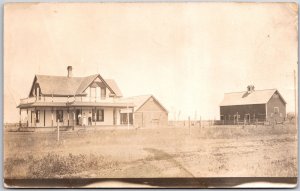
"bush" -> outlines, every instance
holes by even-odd
[[[62,156],[58,154],[47,153],[49,154],[45,156],[40,159],[34,159],[30,165],[29,166],[29,171],[28,175],[34,177],[44,178],[51,177],[58,177],[63,175],[67,175],[74,174],[89,170],[93,170],[98,169],[105,165],[103,157],[96,156],[92,154],[89,155],[89,156],[81,154],[77,155],[70,154],[66,156]]]

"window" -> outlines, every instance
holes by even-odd
[[[35,93],[37,100],[41,100],[41,94],[40,89],[38,85],[36,85],[35,89]]]
[[[106,88],[105,87],[101,87],[101,99],[105,99],[106,95]]]
[[[97,110],[96,116],[96,120],[99,121],[104,121],[104,110],[102,109],[98,109],[100,110]]]
[[[36,123],[39,123],[40,121],[40,111],[38,110],[37,109],[35,113],[36,119]]]
[[[56,118],[57,122],[63,122],[63,110],[57,110],[56,113]]]
[[[90,92],[91,90],[90,95],[92,98],[96,97],[96,91],[95,93],[96,89],[97,88],[90,88]]]
[[[274,107],[274,114],[278,114],[279,112],[279,107]]]
[[[101,90],[100,87],[96,87],[96,95],[97,99],[100,98],[101,92],[100,94]]]
[[[96,120],[96,110],[94,109],[92,109],[92,121],[95,122]]]

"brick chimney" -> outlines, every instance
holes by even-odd
[[[72,77],[72,66],[68,66],[67,69],[68,73],[67,77]]]

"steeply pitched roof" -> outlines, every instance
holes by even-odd
[[[139,95],[141,96],[136,96],[123,98],[119,101],[130,102],[132,102],[134,105],[134,111],[136,111],[140,109],[151,97],[162,107],[162,109],[166,111],[167,112],[168,112],[164,106],[152,95]]]
[[[83,77],[79,85],[79,86],[76,91],[76,94],[79,94],[83,92],[95,79],[98,75],[96,73],[95,75],[87,76],[88,77]]]
[[[115,93],[117,97],[122,97],[123,96],[122,93],[117,84],[115,81],[116,80],[110,79],[105,79],[106,83],[112,88]]]
[[[267,89],[265,90],[256,90],[250,93],[247,93],[247,91],[240,92],[226,93],[224,94],[224,98],[220,105],[221,106],[241,105],[260,104],[264,104],[268,102],[275,92],[277,92],[283,101],[285,103],[286,103],[282,96],[279,93],[276,89]]]
[[[42,94],[46,95],[50,95],[69,96],[78,95],[82,94],[85,89],[99,76],[101,75],[98,74],[97,74],[85,77],[74,77],[58,76],[40,75],[36,75],[34,81],[35,81],[39,84],[41,91]],[[109,84],[106,80],[103,79],[105,82],[109,87],[118,97],[122,97],[122,95],[119,88],[114,80],[109,80]]]

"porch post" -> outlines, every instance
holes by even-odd
[[[45,126],[46,120],[45,122],[46,119],[46,115],[45,117],[46,113],[44,108],[44,128]]]
[[[51,125],[53,128],[53,106],[51,109]]]
[[[94,115],[95,125],[96,127],[96,116],[97,114],[96,107],[94,108],[95,110],[94,111]]]
[[[69,107],[67,108],[68,116],[68,127],[69,125]]]
[[[21,120],[21,107],[19,110],[19,117],[20,117],[19,122],[19,126],[20,128],[22,123]]]
[[[27,128],[29,124],[28,119],[28,107],[27,110],[27,118],[26,116],[27,120]]]

